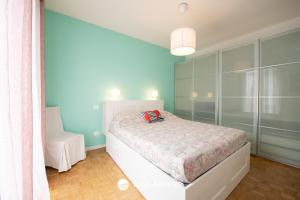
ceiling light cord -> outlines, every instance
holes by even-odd
[[[189,6],[188,3],[184,2],[180,2],[182,3],[178,4],[178,9],[180,13],[184,13],[188,10]]]

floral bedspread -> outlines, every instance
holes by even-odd
[[[244,145],[246,141],[246,134],[241,130],[197,122],[190,121],[179,118],[168,112],[162,111],[161,113],[165,120],[161,122],[148,123],[141,118],[139,113],[121,113],[115,116],[110,128],[110,132],[138,153],[151,162],[156,166],[170,175],[179,181],[185,183],[189,183],[223,160]]]

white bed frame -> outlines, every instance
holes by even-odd
[[[151,163],[139,154],[134,151],[115,136],[109,132],[109,125],[115,114],[126,111],[141,111],[157,109],[163,110],[163,102],[159,100],[150,101],[140,100],[134,100],[132,101],[106,101],[104,104],[104,131],[106,135],[106,150],[113,159],[136,187],[143,195],[146,199],[151,200],[210,200],[224,200],[237,185],[248,172],[250,167],[250,144],[249,142],[242,147],[223,161],[211,169],[191,183],[187,185],[177,181]]]

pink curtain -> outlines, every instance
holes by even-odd
[[[23,179],[23,195],[24,199],[33,199],[33,161],[32,163],[33,157],[33,120],[32,97],[32,0],[24,0],[23,26],[22,35],[22,54],[20,66],[20,70],[21,84],[20,88],[21,100],[21,112],[22,122],[21,126],[22,134],[22,147]]]
[[[45,170],[42,144],[44,140],[45,128],[45,89],[44,40],[44,27],[43,23],[44,15],[44,3],[39,0],[15,0],[11,1],[0,1],[0,104],[0,187],[0,200],[9,199],[28,200],[43,199],[48,200],[50,197]]]
[[[46,1],[42,0],[40,2],[40,30],[41,50],[41,110],[42,132],[42,136],[43,148],[45,148],[45,144],[46,126],[46,107],[45,80],[45,36],[44,32],[45,28],[44,24],[45,24],[44,20],[45,12],[45,2]]]

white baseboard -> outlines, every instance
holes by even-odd
[[[88,147],[85,148],[86,151],[96,150],[97,149],[103,148],[107,145],[103,144],[99,144],[101,145],[96,145]]]

